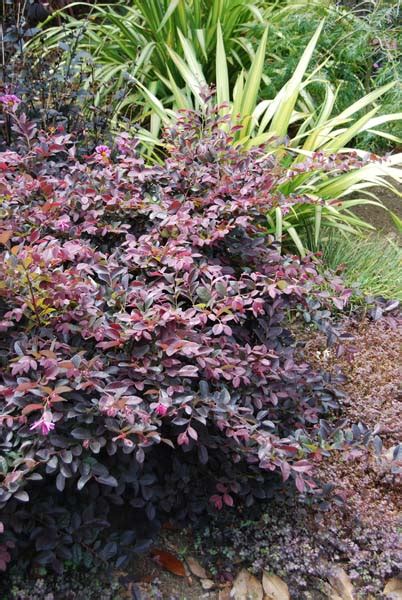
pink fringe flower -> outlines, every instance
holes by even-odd
[[[162,403],[158,403],[155,407],[155,409],[154,409],[157,415],[162,416],[162,417],[166,415],[168,411],[168,407]]]
[[[55,428],[55,424],[52,421],[52,415],[49,411],[45,411],[40,419],[39,419],[32,424],[30,428],[31,431],[36,429],[40,431],[42,435],[48,435],[50,431],[51,431]]]

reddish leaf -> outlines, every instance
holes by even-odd
[[[42,180],[41,182],[40,180],[40,186],[41,190],[45,196],[49,196],[53,193],[53,189],[52,185],[47,182]]]
[[[295,481],[297,489],[302,493],[304,492],[306,487],[305,484],[304,480],[298,475],[297,474]]]
[[[22,413],[23,415],[27,415],[34,411],[43,409],[43,404],[35,403],[31,404],[29,404],[22,409]]]
[[[234,505],[234,501],[232,497],[228,494],[224,494],[223,497],[223,501],[227,506],[231,507]]]
[[[155,561],[162,567],[166,570],[178,576],[183,577],[185,576],[185,571],[184,564],[172,554],[166,551],[158,549],[154,549],[152,552],[152,556]]]
[[[29,381],[31,382],[25,382],[18,385],[16,389],[18,390],[16,391],[27,391],[37,387],[37,383],[35,382]]]

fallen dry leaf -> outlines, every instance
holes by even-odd
[[[384,589],[383,594],[391,600],[402,600],[402,579],[395,577],[388,581]]]
[[[323,593],[325,594],[325,598],[328,600],[342,600],[342,599],[333,587],[327,582],[322,582],[321,588]]]
[[[183,577],[185,576],[185,570],[183,562],[178,559],[172,554],[166,551],[158,549],[154,549],[151,553],[154,560],[162,567],[172,573],[178,576]]]
[[[213,581],[209,579],[201,579],[201,585],[204,590],[208,590],[212,589],[215,585],[214,581]]]
[[[233,583],[233,586],[229,597],[236,600],[263,600],[263,589],[261,584],[256,577],[249,573],[246,569],[242,569],[237,576]]]
[[[186,561],[189,568],[192,574],[201,579],[208,579],[208,576],[205,570],[199,562],[193,557],[189,556],[190,557],[186,557]]]
[[[331,572],[328,578],[332,587],[342,600],[354,600],[354,589],[352,584],[346,572],[341,567],[335,566],[331,569]]]
[[[218,594],[218,600],[230,600],[230,590],[229,588],[225,588],[225,589],[220,590]]]
[[[140,589],[134,582],[130,582],[126,591],[127,595],[128,600],[145,600],[145,599]]]
[[[12,237],[13,233],[12,231],[8,230],[3,230],[5,231],[0,231],[0,243],[5,245],[10,239]]]
[[[290,600],[290,597],[287,584],[279,577],[275,575],[271,575],[264,571],[263,576],[263,588],[265,595],[263,600]]]

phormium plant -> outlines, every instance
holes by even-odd
[[[222,130],[218,109],[211,109],[207,116],[192,112],[184,113],[167,136],[171,153],[162,166],[146,167],[128,136],[119,136],[114,147],[97,146],[91,156],[80,157],[78,148],[63,131],[41,132],[19,112],[19,98],[4,94],[0,100],[17,136],[13,147],[0,156],[1,261],[0,266],[0,511],[1,526],[0,569],[10,560],[9,546],[15,545],[20,555],[61,571],[64,561],[116,560],[117,567],[126,559],[125,547],[136,550],[165,517],[191,518],[205,510],[270,496],[285,480],[293,480],[302,494],[316,490],[312,461],[327,451],[314,432],[320,414],[336,404],[333,391],[323,376],[295,360],[285,325],[286,312],[296,309],[319,318],[327,314],[332,301],[313,260],[281,255],[266,232],[266,212],[273,206],[294,201],[274,193],[278,183],[291,175],[260,147],[248,151],[231,145],[231,134]],[[103,541],[99,534],[109,525],[107,515],[113,505],[124,506],[130,528]],[[347,300],[348,292],[336,284],[337,305]]]

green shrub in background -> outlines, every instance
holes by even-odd
[[[241,69],[233,85],[230,74],[233,57],[233,45],[226,49],[224,29],[218,20],[214,29],[216,38],[214,47],[216,100],[223,112],[230,113],[233,122],[241,126],[233,142],[248,145],[268,144],[268,151],[283,157],[293,174],[277,192],[300,198],[300,202],[289,211],[279,206],[268,215],[268,226],[277,239],[296,248],[302,256],[307,248],[314,251],[319,246],[322,226],[329,226],[351,233],[358,233],[362,228],[370,227],[350,211],[355,205],[374,201],[359,195],[373,185],[392,187],[390,181],[402,182],[401,170],[396,167],[401,164],[402,155],[394,155],[385,161],[367,162],[367,153],[349,149],[349,143],[364,132],[381,135],[377,128],[388,122],[402,122],[402,113],[380,115],[379,99],[396,86],[391,82],[361,97],[334,116],[337,94],[321,72],[325,66],[322,62],[309,76],[308,69],[317,56],[316,50],[324,24],[321,22],[299,58],[290,77],[275,95],[261,100],[262,90],[265,86],[266,51],[269,38],[269,27],[265,28],[248,70]],[[137,116],[143,122],[142,140],[150,143],[151,151],[160,143],[161,125],[168,126],[174,122],[177,110],[193,108],[198,110],[206,105],[205,94],[211,79],[199,59],[199,49],[191,37],[190,27],[188,38],[178,29],[178,46],[175,50],[168,46],[164,47],[172,66],[167,68],[167,77],[155,71],[159,81],[146,86],[145,72],[138,69],[138,77],[130,76],[136,85],[135,91],[120,100],[119,109],[142,105],[143,113]],[[344,173],[340,154],[351,154],[356,157],[355,168]],[[333,156],[332,167],[323,169],[316,152]],[[317,105],[310,90],[319,87],[324,91],[323,101]],[[60,28],[48,34],[48,41],[60,35]],[[97,51],[93,49],[94,62],[98,59]],[[359,192],[353,199],[348,198],[352,192]],[[119,121],[118,111],[115,118],[116,127]],[[171,88],[167,97],[164,88]],[[293,150],[293,157],[286,150]],[[163,18],[159,28],[166,22]],[[178,76],[172,75],[174,68]]]
[[[324,16],[326,21],[310,71],[321,65],[320,76],[330,82],[334,88],[340,87],[335,106],[339,113],[367,92],[392,81],[397,84],[383,96],[381,113],[394,112],[402,103],[402,64],[401,55],[402,33],[399,4],[380,1],[372,3],[372,10],[347,11],[331,2],[300,0],[296,3],[236,0],[132,0],[128,6],[123,4],[92,6],[90,19],[84,20],[67,16],[62,26],[48,27],[33,45],[39,50],[52,51],[61,45],[66,52],[67,61],[69,52],[86,51],[91,57],[89,85],[98,84],[95,102],[98,106],[114,103],[116,112],[123,111],[144,121],[148,119],[147,108],[138,89],[137,81],[141,82],[167,106],[174,104],[176,98],[172,92],[172,79],[179,90],[183,87],[182,71],[174,57],[186,58],[185,48],[192,50],[194,62],[189,65],[196,79],[198,64],[208,85],[215,83],[215,57],[217,50],[217,29],[220,22],[229,68],[229,83],[233,86],[242,70],[250,67],[260,40],[268,24],[267,52],[264,59],[262,84],[259,90],[259,99],[273,97],[294,72],[300,56]],[[384,127],[391,139],[384,141],[371,132],[362,134],[364,146],[376,151],[390,148],[402,135],[402,123],[392,123]],[[312,101],[319,106],[324,99],[325,92],[320,84],[309,87]]]
[[[270,35],[267,49],[269,58],[265,69],[269,76],[269,82],[264,93],[278,90],[284,79],[290,76],[298,60],[300,53],[314,32],[321,17],[326,19],[322,35],[317,46],[317,58],[327,61],[321,71],[321,75],[339,89],[335,109],[341,111],[363,94],[389,82],[393,81],[397,84],[382,97],[380,114],[398,110],[402,105],[402,15],[400,2],[385,2],[380,0],[371,4],[372,10],[347,10],[343,7],[321,2],[307,3],[305,10],[292,10],[283,18],[270,22]],[[365,133],[359,138],[358,143],[368,149],[379,152],[393,147],[398,138],[402,137],[402,122],[394,122],[383,129],[392,136],[388,142],[372,133]],[[317,102],[323,99],[322,89],[318,86],[311,92]]]
[[[90,7],[90,16],[86,19],[75,18],[65,13],[63,24],[45,28],[42,35],[36,38],[31,46],[35,51],[48,54],[61,47],[66,61],[70,60],[71,53],[86,52],[91,58],[94,65],[88,65],[88,73],[93,68],[95,80],[100,84],[95,101],[98,105],[114,102],[117,113],[123,110],[133,118],[147,118],[141,108],[143,100],[137,89],[137,79],[162,97],[169,97],[171,93],[169,79],[173,78],[180,87],[180,74],[171,54],[171,50],[182,54],[183,37],[187,40],[207,76],[209,83],[213,82],[215,67],[216,39],[217,28],[220,23],[225,46],[230,56],[234,78],[243,67],[247,67],[254,53],[254,43],[261,33],[258,28],[253,33],[256,23],[264,24],[271,9],[260,10],[259,5],[265,2],[250,3],[245,0],[150,0],[132,0],[127,3],[120,2],[115,5],[101,4]],[[130,103],[124,98],[130,93]],[[86,5],[79,2],[71,6]]]

